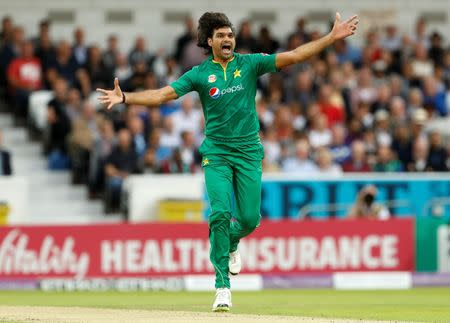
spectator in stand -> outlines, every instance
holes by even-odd
[[[412,116],[411,119],[410,130],[411,128],[411,136],[412,140],[414,140],[419,137],[424,137],[426,136],[425,131],[425,125],[428,120],[428,114],[426,110],[422,108],[419,108],[414,111]]]
[[[51,22],[47,19],[43,19],[39,24],[39,31],[37,36],[32,39],[33,44],[35,49],[35,55],[40,61],[42,65],[44,73],[45,73],[48,66],[51,61],[54,61],[56,55],[56,51],[51,38],[50,31]]]
[[[365,129],[373,128],[374,124],[374,115],[370,112],[370,108],[368,104],[364,102],[361,101],[358,105],[356,112],[355,114],[354,112],[354,119],[356,119],[362,126]]]
[[[349,212],[348,218],[353,219],[368,219],[387,220],[390,216],[388,209],[380,203],[376,203],[375,201],[377,194],[377,188],[373,185],[367,185],[361,189],[358,193],[357,199],[355,203],[351,208]]]
[[[277,140],[281,141],[285,141],[290,142],[293,138],[294,129],[292,122],[292,115],[290,110],[288,106],[284,105],[279,105],[275,112],[274,123],[274,128],[276,132],[277,136]]]
[[[428,49],[430,46],[430,42],[426,32],[426,22],[424,18],[420,17],[416,22],[414,35],[412,35],[412,42],[415,44],[419,44],[423,46],[424,48]]]
[[[327,147],[323,146],[319,148],[318,148],[316,152],[316,165],[317,163],[319,173],[324,175],[333,176],[339,175],[342,174],[342,170],[341,166],[333,162],[332,154],[331,153]]]
[[[385,36],[382,38],[381,43],[381,47],[385,50],[396,53],[398,53],[401,49],[402,44],[402,40],[401,35],[398,34],[398,29],[396,25],[391,24],[385,27]]]
[[[95,138],[92,150],[91,150],[89,166],[89,194],[90,198],[97,198],[101,192],[102,193],[105,186],[105,177],[104,168],[108,157],[111,153],[116,144],[116,139],[112,121],[102,118],[99,127],[99,137]]]
[[[109,75],[115,75],[115,71],[118,65],[118,55],[121,54],[119,50],[118,37],[118,36],[114,34],[110,34],[107,40],[107,46],[106,50],[102,53],[102,63],[106,70]]]
[[[375,165],[373,170],[376,172],[398,172],[402,171],[402,166],[399,160],[396,158],[389,145],[379,145],[377,152],[377,161]]]
[[[132,140],[130,132],[126,129],[121,129],[118,134],[118,143],[106,160],[105,171],[106,176],[105,201],[105,210],[107,213],[120,210],[120,204],[123,181],[131,174],[140,172],[138,160],[138,156],[132,146]]]
[[[11,159],[11,155],[7,150],[3,148],[3,139],[1,129],[0,130],[0,176],[7,176],[12,175],[13,171],[12,170]]]
[[[392,142],[391,130],[390,123],[390,119],[389,121],[390,116],[388,112],[384,110],[379,110],[375,115],[375,129],[374,127],[376,137],[376,141],[378,145],[383,145],[390,146]]]
[[[128,56],[128,60],[130,64],[133,68],[138,64],[144,64],[146,70],[152,70],[153,66],[153,62],[155,58],[154,55],[150,54],[149,50],[147,49],[147,45],[143,36],[137,36],[134,47],[130,52]]]
[[[114,71],[114,76],[118,78],[119,80],[124,82],[132,76],[133,72],[128,62],[127,58],[124,54],[120,53],[118,53],[117,58],[117,63],[116,67]]]
[[[239,31],[236,37],[236,48],[238,52],[243,53],[253,53],[257,51],[257,42],[255,38],[253,37],[251,29],[251,24],[249,20],[244,20],[241,24],[239,30]]]
[[[295,83],[293,88],[289,92],[287,99],[288,102],[298,102],[302,107],[306,107],[310,105],[315,100],[314,91],[313,77],[311,69],[306,69],[301,71],[295,75]]]
[[[50,64],[56,60],[56,50],[54,45],[48,33],[44,33],[36,40],[38,41],[35,48],[35,55],[40,61],[42,65],[43,73],[45,76]]]
[[[174,126],[173,117],[171,116],[167,116],[163,121],[163,127],[160,138],[160,142],[159,143],[161,147],[167,147],[165,148],[173,149],[180,145],[181,141],[180,135],[176,131],[176,130]]]
[[[430,43],[431,45],[428,51],[428,55],[433,62],[435,67],[439,67],[443,65],[443,60],[445,55],[445,51],[443,47],[442,39],[442,35],[435,31],[431,34],[430,39]]]
[[[335,92],[330,84],[325,83],[320,86],[319,93],[318,103],[321,113],[326,116],[327,123],[328,127],[333,127],[334,124],[344,122],[345,118],[345,114],[344,103],[341,95],[340,95]]]
[[[180,136],[183,131],[188,131],[193,132],[195,136],[199,136],[199,130],[201,122],[203,115],[199,107],[195,105],[194,97],[191,95],[187,95],[182,98],[181,105],[181,109],[180,109],[172,114],[171,115],[175,132]]]
[[[140,117],[134,116],[129,119],[127,127],[130,131],[132,139],[132,144],[138,158],[138,159],[142,159],[147,149],[147,144],[146,140],[148,137],[145,131],[144,123]]]
[[[277,40],[272,36],[268,27],[269,26],[261,26],[259,33],[259,36],[256,41],[256,48],[257,52],[266,53],[273,54],[271,53],[276,53],[280,46],[278,40]]]
[[[344,162],[342,168],[344,172],[370,172],[371,170],[369,165],[367,161],[366,153],[366,149],[363,141],[359,140],[354,140],[351,147],[351,158]]]
[[[429,166],[427,164],[428,157],[429,151],[429,147],[427,139],[423,137],[419,137],[413,142],[412,159],[408,165],[407,170],[410,172],[424,172],[429,170]]]
[[[84,67],[87,62],[88,58],[88,52],[89,48],[88,47],[85,43],[85,33],[83,28],[79,27],[74,30],[74,32],[73,55],[76,62],[80,67]]]
[[[349,62],[353,64],[353,66],[358,66],[360,65],[361,57],[361,50],[351,45],[345,38],[334,43],[334,47],[337,57],[339,63],[342,64]]]
[[[424,107],[429,107],[429,113],[434,114],[441,116],[446,116],[448,111],[447,112],[446,99],[446,94],[444,90],[439,88],[438,83],[434,76],[423,77]]]
[[[145,88],[146,79],[150,72],[149,73],[148,67],[146,63],[142,61],[140,61],[135,63],[132,67],[132,72],[129,78],[124,81],[124,85],[123,86],[127,91],[131,91],[142,90]]]
[[[394,136],[392,144],[392,148],[395,153],[402,164],[402,168],[405,170],[408,169],[408,165],[412,162],[412,143],[409,128],[406,124],[402,124],[394,130]]]
[[[181,71],[176,59],[172,56],[167,56],[164,60],[164,65],[159,69],[154,71],[158,74],[157,75],[160,80],[162,85],[168,85],[170,84],[177,79],[181,75]]]
[[[429,135],[429,152],[427,161],[427,165],[429,170],[437,172],[438,171],[447,171],[446,163],[447,159],[447,152],[443,145],[441,136],[440,132],[436,130],[432,130]]]
[[[408,97],[408,105],[407,110],[410,117],[412,116],[415,110],[423,107],[423,96],[422,92],[419,88],[415,87],[414,87],[409,90]]]
[[[390,133],[391,133],[398,127],[408,122],[408,117],[406,109],[406,103],[404,99],[400,97],[396,96],[391,98],[390,103],[389,111],[390,113],[390,125],[391,129]]]
[[[389,110],[389,108],[390,100],[392,96],[392,92],[389,84],[387,82],[379,85],[377,91],[378,89],[378,94],[376,99],[371,106],[370,111],[375,114],[378,110]]]
[[[70,120],[66,113],[67,95],[67,82],[63,79],[57,79],[54,83],[54,88],[55,98],[48,103],[47,116],[47,124],[48,124],[45,135],[44,150],[49,156],[49,169],[67,169],[69,166],[69,159],[67,153],[67,146],[66,139],[71,130],[71,125]]]
[[[176,49],[174,55],[176,61],[181,61],[182,58],[184,54],[184,51],[187,45],[193,41],[195,41],[196,35],[194,21],[190,16],[185,18],[185,30],[183,34],[177,39],[176,44]]]
[[[310,145],[306,139],[298,139],[295,145],[295,156],[285,159],[282,163],[282,168],[284,173],[295,174],[314,174],[318,172],[318,168],[316,164],[310,159]]]
[[[89,78],[92,89],[93,90],[100,87],[105,87],[112,78],[113,76],[103,62],[100,48],[96,45],[92,45],[88,50],[88,56],[87,60],[85,64],[87,73]]]
[[[196,170],[196,165],[198,165],[201,160],[197,147],[194,146],[195,141],[192,133],[185,130],[182,134],[182,143],[180,147],[175,148],[172,152],[172,156],[164,161],[161,166],[162,173],[194,173]]]
[[[91,92],[91,88],[89,78],[85,70],[80,67],[73,55],[71,47],[67,41],[60,41],[57,47],[56,59],[50,63],[46,72],[46,79],[52,88],[56,79],[61,78],[65,79],[69,86],[70,87],[76,87],[80,89],[84,96],[88,96]]]
[[[14,27],[12,18],[9,16],[3,16],[2,21],[2,27],[0,31],[0,47],[7,43],[11,40]]]
[[[265,172],[275,172],[280,170],[279,163],[281,159],[281,147],[280,143],[276,138],[276,131],[272,128],[268,128],[267,131],[261,134],[263,146],[264,146],[264,153],[263,168]]]
[[[310,131],[308,136],[311,147],[315,149],[319,147],[325,146],[329,146],[332,141],[332,134],[331,130],[327,127],[327,119],[325,115],[319,114],[313,121],[312,127]]]
[[[77,120],[82,117],[83,111],[83,102],[81,96],[81,94],[79,90],[75,88],[70,88],[68,91],[67,96],[67,100],[65,104],[65,107],[66,113],[69,118],[71,123],[73,123]]]
[[[20,47],[24,40],[24,32],[22,27],[17,26],[12,29],[11,36],[7,36],[9,35],[8,29],[5,30],[5,40],[0,50],[0,85],[5,88],[7,84],[7,73],[8,67],[13,59],[19,55],[20,51]]]
[[[20,52],[18,57],[12,60],[8,68],[8,80],[10,88],[14,92],[15,114],[17,116],[26,119],[28,115],[28,103],[30,94],[34,91],[39,90],[42,86],[42,68],[39,59],[34,56],[34,51],[32,41],[24,41],[20,47]]]
[[[343,124],[335,124],[331,129],[332,136],[332,140],[330,146],[330,152],[332,156],[333,161],[338,164],[341,165],[350,158],[351,154],[351,150],[349,146],[346,142],[346,129]]]
[[[417,43],[414,48],[414,54],[411,61],[412,66],[412,74],[414,81],[420,84],[421,78],[432,76],[434,68],[433,62],[429,59],[427,49],[421,43]]]
[[[100,116],[95,115],[95,108],[93,104],[88,101],[84,101],[82,109],[82,115],[73,121],[71,126],[72,130],[68,137],[69,153],[71,161],[72,175],[72,183],[75,184],[87,183],[88,179],[90,154],[91,154],[95,139],[99,136],[99,132]]]
[[[370,68],[364,67],[359,71],[358,80],[358,84],[354,89],[352,95],[352,107],[356,107],[359,102],[362,101],[366,103],[371,104],[375,103],[378,95],[378,92],[376,88],[373,84],[373,79],[372,74]]]
[[[299,17],[296,22],[296,27],[293,33],[289,35],[289,37],[294,36],[298,37],[301,43],[305,43],[311,40],[311,36],[307,29],[306,30],[307,21],[305,17]]]

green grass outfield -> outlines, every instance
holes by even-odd
[[[450,288],[418,288],[410,290],[368,291],[342,291],[317,289],[313,290],[266,290],[258,292],[234,292],[232,313],[305,316],[309,317],[340,318],[409,321],[434,322],[450,322]],[[211,305],[213,300],[213,293],[197,292],[57,292],[26,291],[0,291],[0,305],[74,306],[108,308],[115,308],[210,312]]]

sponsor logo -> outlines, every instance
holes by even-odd
[[[75,241],[70,235],[58,243],[52,235],[46,235],[38,247],[35,242],[31,242],[29,236],[18,229],[13,229],[2,240],[0,246],[0,275],[42,275],[57,274],[72,275],[76,278],[80,279],[86,276],[89,267],[90,259],[89,254],[85,252],[77,253],[75,250]],[[33,244],[33,249],[29,246]]]
[[[214,87],[209,90],[209,94],[211,98],[216,99],[220,96],[220,90],[216,87]]]
[[[242,90],[244,90],[244,88],[242,84],[238,84],[240,85],[233,86],[222,90],[221,93],[223,95],[229,93],[233,93],[238,92]]]
[[[208,76],[208,81],[209,83],[213,83],[215,82],[217,78],[216,79],[216,75],[212,74]]]

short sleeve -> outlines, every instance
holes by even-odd
[[[195,77],[197,68],[195,67],[185,73],[179,78],[175,81],[170,84],[170,85],[175,91],[178,97],[180,97],[190,92],[195,90]]]
[[[250,54],[251,62],[256,72],[257,76],[260,76],[266,73],[272,72],[276,72],[277,71],[276,64],[276,54],[271,54],[259,53],[257,54]]]

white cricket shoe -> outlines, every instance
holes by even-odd
[[[237,275],[240,273],[241,269],[241,258],[240,254],[238,250],[235,251],[230,253],[229,254],[229,271],[231,275]]]
[[[232,306],[231,299],[231,293],[230,289],[226,288],[218,288],[216,291],[215,300],[213,304],[212,311],[217,312],[227,312],[229,311],[231,306]]]

